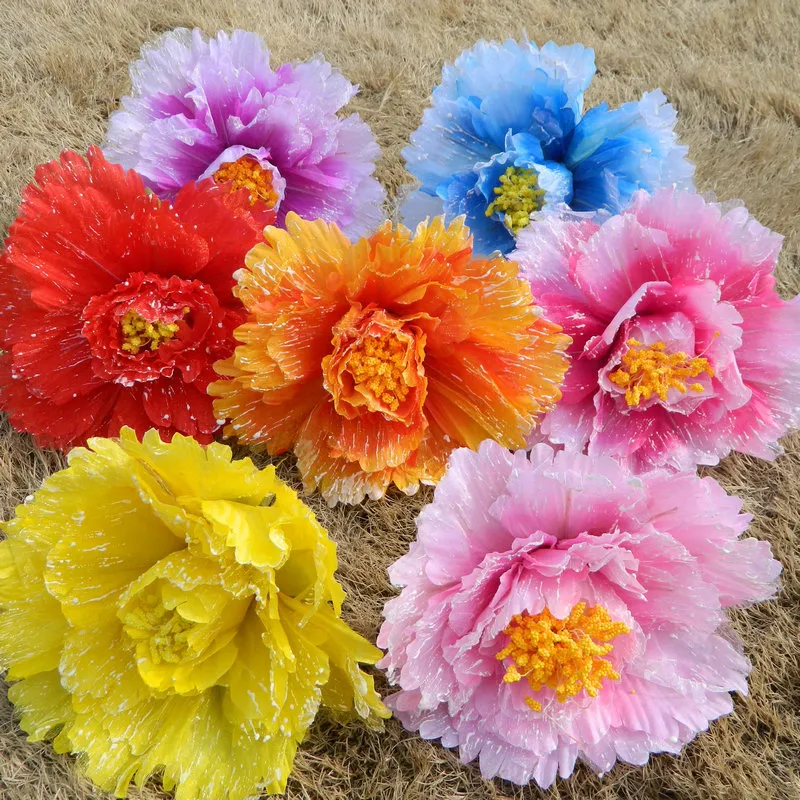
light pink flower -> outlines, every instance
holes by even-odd
[[[766,599],[775,593],[780,566],[771,556],[769,543],[740,537],[751,520],[713,479],[658,470],[637,478],[611,458],[556,451],[544,444],[514,454],[487,440],[477,452],[457,449],[432,501],[419,515],[417,540],[389,571],[392,583],[406,588],[386,605],[378,645],[389,652],[380,664],[400,690],[387,701],[406,728],[459,750],[465,764],[479,756],[482,775],[524,784],[533,780],[546,789],[558,775],[569,777],[579,756],[602,774],[618,760],[644,765],[652,751],[676,753],[712,720],[733,710],[731,691],[746,694],[750,665],[735,634],[728,628],[724,608]],[[564,628],[558,642],[518,638],[524,626]],[[550,679],[538,689],[525,673],[538,665]],[[508,646],[514,635],[527,662],[515,667]]]
[[[562,388],[563,399],[543,422],[541,432],[551,440],[579,450],[626,459],[636,472],[662,466],[680,470],[713,463],[734,450],[769,459],[781,452],[777,440],[800,421],[800,305],[783,301],[775,291],[774,270],[782,238],[756,222],[743,207],[727,210],[694,194],[665,189],[651,196],[639,191],[629,209],[599,225],[583,218],[543,219],[521,233],[513,259],[518,261],[546,315],[572,336],[572,363]]]

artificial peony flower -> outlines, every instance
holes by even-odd
[[[741,500],[728,496],[713,479],[658,471],[637,479],[611,458],[555,451],[545,443],[515,454],[488,440],[477,451],[456,450],[431,503],[419,515],[417,542],[389,569],[390,579],[404,591],[386,604],[378,644],[389,651],[379,664],[401,689],[386,700],[407,729],[459,749],[463,763],[478,758],[482,775],[548,787],[557,775],[569,777],[578,757],[603,774],[618,760],[643,765],[654,752],[676,753],[717,717],[732,712],[731,690],[746,695],[750,665],[727,622],[724,609],[769,598],[775,591],[780,567],[766,542],[740,537],[751,517],[740,514]]]
[[[334,577],[337,550],[312,513],[269,467],[259,471],[250,460],[232,461],[230,448],[215,443],[204,448],[191,438],[175,435],[170,445],[150,430],[140,443],[131,429],[123,429],[118,440],[97,438],[69,454],[69,467],[51,476],[12,521],[3,524],[7,540],[0,544],[0,653],[10,681],[9,697],[21,715],[21,727],[34,742],[55,735],[54,749],[78,753],[89,777],[102,788],[124,798],[131,780],[140,786],[156,771],[167,791],[176,787],[176,800],[242,800],[264,789],[269,794],[283,792],[297,747],[322,705],[343,718],[362,718],[372,725],[388,714],[358,662],[374,663],[381,653],[339,619],[344,592]]]
[[[661,91],[653,91],[612,111],[605,102],[583,114],[583,95],[595,72],[594,51],[578,44],[563,48],[550,42],[539,49],[532,42],[510,40],[503,45],[481,41],[444,67],[442,81],[433,91],[432,106],[424,112],[422,124],[411,137],[411,145],[403,151],[408,169],[422,184],[406,200],[401,212],[407,225],[443,212],[450,218],[464,213],[474,236],[476,253],[510,252],[517,234],[535,218],[549,211],[567,206],[577,211],[620,211],[638,188],[650,189],[675,183],[691,187],[694,167],[686,158],[687,148],[677,144],[674,129],[676,114]]]
[[[226,194],[213,187],[205,191],[189,184],[168,204],[147,192],[139,176],[107,162],[98,148],[90,148],[87,161],[71,151],[36,169],[35,182],[25,188],[18,218],[12,225],[0,261],[0,342],[0,406],[17,428],[33,433],[40,445],[62,448],[85,442],[90,435],[115,435],[124,424],[142,433],[151,427],[193,435],[207,442],[218,428],[206,388],[213,374],[212,362],[233,352],[232,330],[245,319],[241,303],[232,295],[233,273],[260,235],[246,211],[246,193]]]
[[[329,502],[359,503],[365,494],[378,499],[392,482],[408,493],[441,477],[449,451],[461,445],[476,447],[484,438],[494,438],[508,446],[522,446],[538,414],[558,400],[568,341],[533,305],[528,283],[518,277],[517,265],[504,259],[472,260],[470,232],[459,219],[446,228],[441,217],[412,231],[385,223],[370,237],[351,244],[335,226],[288,216],[285,230],[266,228],[265,241],[247,254],[246,267],[238,273],[238,294],[249,312],[249,320],[234,333],[239,343],[232,358],[214,366],[226,380],[209,385],[217,415],[231,420],[223,431],[249,445],[266,446],[273,455],[294,448],[307,491],[319,488]]]
[[[373,228],[382,218],[383,189],[373,175],[379,149],[368,126],[355,113],[343,118],[337,115],[358,90],[320,56],[308,62],[271,67],[269,52],[260,36],[240,30],[206,39],[200,30],[175,29],[142,48],[140,59],[131,66],[132,96],[122,97],[121,108],[110,115],[105,152],[109,160],[141,173],[146,185],[162,197],[171,198],[187,182],[210,178],[230,189],[247,188],[256,219],[265,208],[277,211],[280,226],[290,210],[308,219],[320,218],[337,223],[350,235],[360,235]]]
[[[560,404],[546,417],[540,431],[554,442],[627,460],[636,472],[660,466],[691,470],[698,464],[715,464],[732,449],[769,459],[780,451],[777,440],[800,421],[800,305],[785,302],[776,294],[773,272],[782,239],[753,220],[743,207],[724,212],[721,206],[690,193],[664,189],[652,196],[641,191],[627,211],[599,225],[587,219],[542,220],[520,236],[516,257],[545,313],[572,335],[571,360]]]

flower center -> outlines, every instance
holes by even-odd
[[[620,367],[608,376],[612,382],[625,389],[625,396],[628,407],[638,406],[642,400],[648,400],[653,394],[657,395],[662,402],[666,402],[669,389],[674,388],[685,394],[687,391],[702,392],[705,388],[698,381],[687,386],[685,380],[698,377],[701,373],[705,373],[710,377],[714,377],[714,372],[708,360],[703,357],[691,357],[683,351],[667,353],[665,344],[660,341],[648,346],[632,338],[627,340],[628,349],[623,356]]]
[[[189,649],[188,634],[195,624],[185,619],[175,610],[166,609],[157,592],[148,595],[129,612],[125,619],[126,630],[131,637],[137,640],[147,639],[151,664],[158,665],[163,663],[176,664],[181,663],[185,658]]]
[[[394,412],[406,398],[410,389],[404,377],[406,354],[406,346],[393,331],[379,336],[367,336],[352,348],[347,358],[347,367],[354,380],[355,387],[360,390],[368,390],[374,397]]]
[[[547,608],[537,615],[530,615],[525,612],[514,616],[503,632],[510,640],[507,646],[496,655],[498,661],[510,660],[503,679],[507,684],[526,678],[533,691],[538,692],[544,687],[552,689],[561,704],[584,689],[590,697],[596,697],[601,687],[602,679],[618,680],[620,676],[605,657],[613,648],[609,641],[620,635],[630,633],[630,629],[622,622],[613,622],[604,606],[587,607],[584,601],[573,607],[568,617],[562,620],[553,617]],[[525,703],[535,711],[541,711],[541,704],[529,696]]]
[[[515,235],[530,223],[530,214],[541,209],[544,204],[545,191],[538,187],[538,176],[534,170],[509,166],[499,179],[500,184],[492,190],[496,196],[486,210],[485,215],[489,217],[498,212],[503,214],[506,227]]]
[[[223,163],[213,174],[214,180],[218,183],[231,183],[230,191],[235,191],[243,188],[248,190],[250,195],[249,202],[252,207],[258,202],[262,202],[269,208],[276,206],[279,200],[279,195],[273,185],[273,175],[271,170],[263,167],[256,159],[246,155],[241,157],[235,161]]]
[[[152,351],[156,351],[162,342],[172,339],[180,328],[177,322],[166,323],[159,320],[151,321],[147,320],[131,308],[121,319],[120,324],[122,335],[121,349],[132,355],[137,355],[141,350],[146,348]],[[184,316],[190,311],[187,307],[183,309]]]

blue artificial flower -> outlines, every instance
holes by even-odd
[[[405,223],[413,226],[426,217],[444,213],[450,218],[464,213],[474,236],[475,251],[482,254],[513,249],[516,233],[530,223],[531,215],[568,207],[581,212],[605,210],[614,214],[624,208],[636,189],[652,190],[668,184],[691,189],[694,166],[686,159],[688,148],[677,144],[674,128],[676,113],[661,91],[646,92],[640,101],[627,103],[612,111],[605,102],[583,114],[583,95],[595,72],[594,51],[579,44],[563,47],[550,42],[540,49],[530,42],[509,40],[503,45],[481,41],[444,69],[442,83],[433,90],[433,105],[424,112],[422,124],[411,137],[411,145],[402,151],[409,170],[422,184],[410,194],[401,211]]]

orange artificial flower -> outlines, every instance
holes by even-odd
[[[217,372],[226,379],[209,385],[217,417],[231,420],[224,433],[275,454],[294,448],[307,491],[318,488],[329,502],[357,503],[366,495],[378,499],[392,482],[407,493],[441,478],[450,451],[464,445],[474,448],[489,437],[510,448],[522,447],[537,418],[560,398],[560,385],[568,363],[564,352],[570,341],[560,327],[542,318],[515,263],[502,258],[472,259],[472,236],[460,218],[446,227],[441,217],[420,225],[415,232],[386,222],[370,237],[351,243],[334,224],[305,221],[290,213],[285,230],[267,227],[265,239],[248,253],[235,290],[250,316],[233,334],[239,343],[231,359],[214,364]]]

